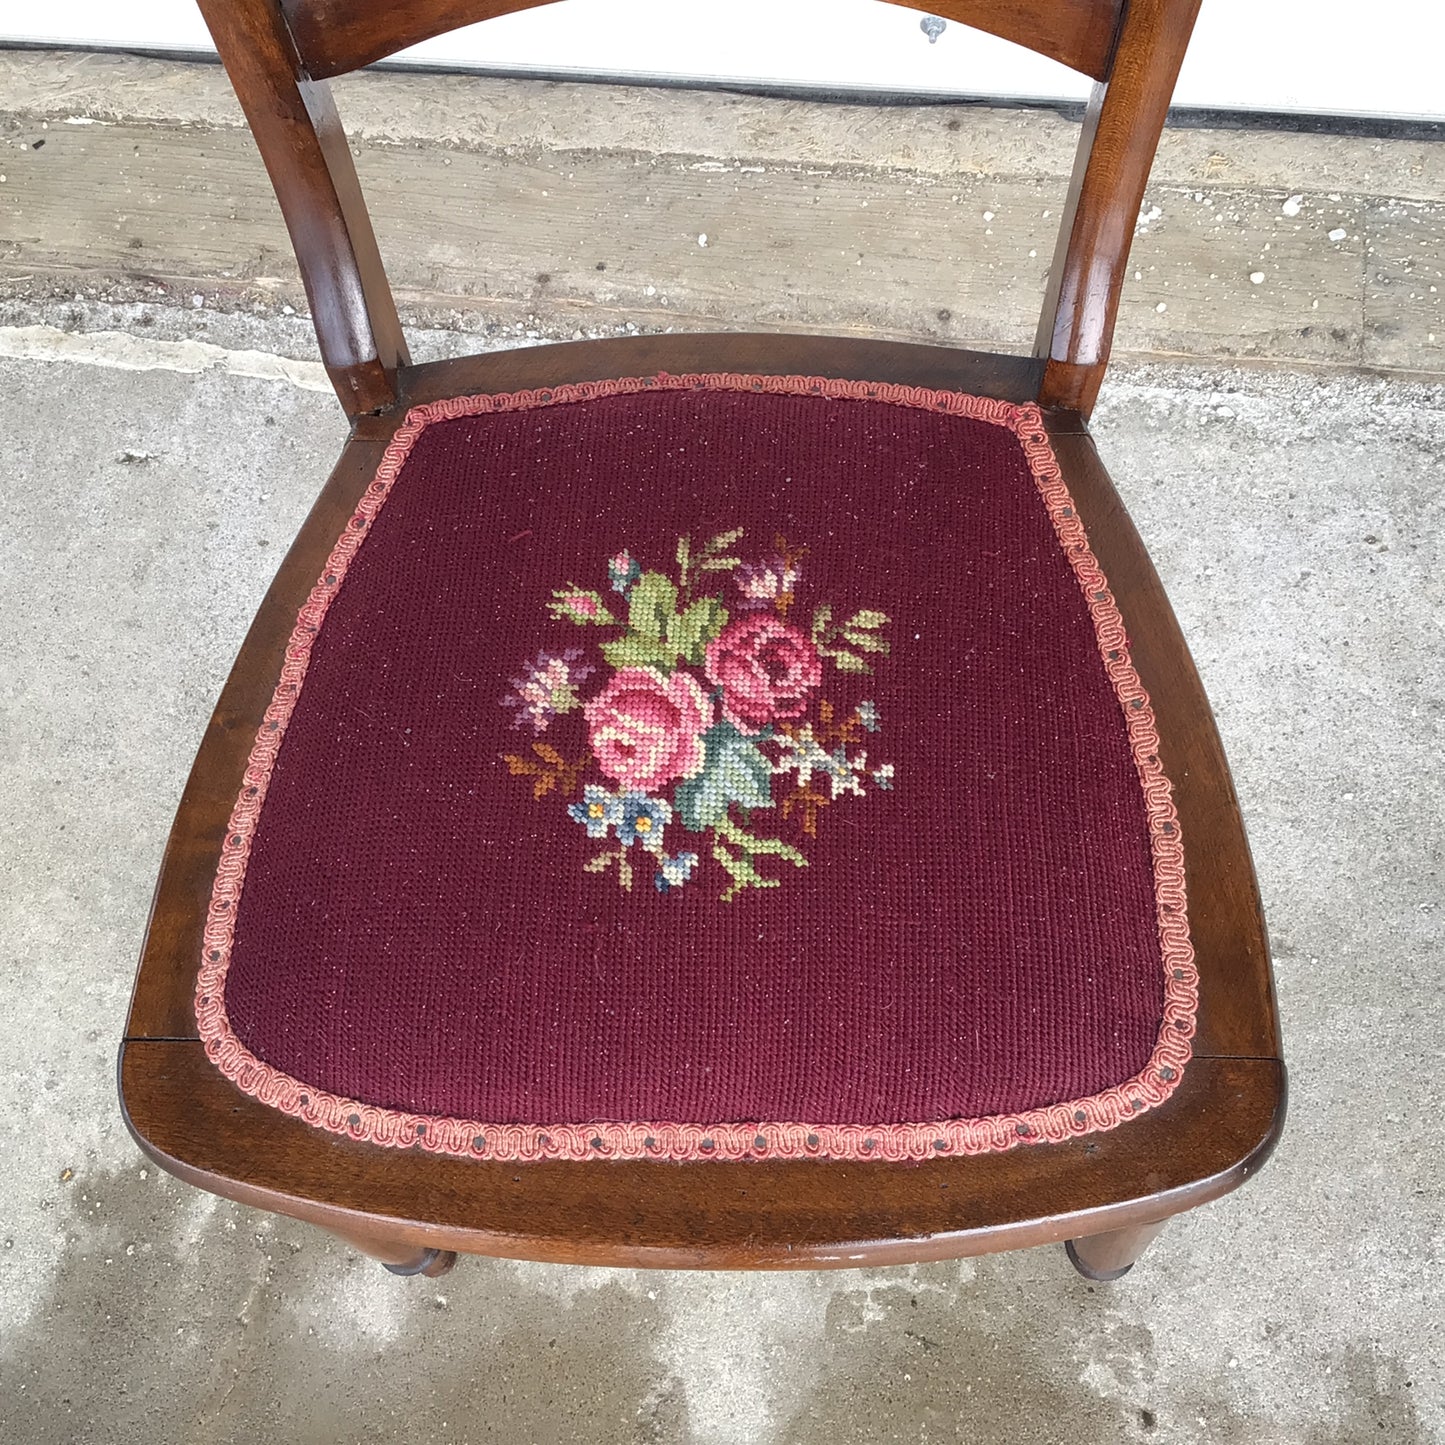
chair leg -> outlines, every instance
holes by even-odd
[[[330,1229],[331,1233],[360,1252],[379,1261],[388,1272],[403,1277],[418,1276],[436,1278],[451,1270],[457,1259],[456,1252],[418,1246],[376,1235]]]
[[[1116,1280],[1127,1274],[1150,1243],[1162,1230],[1167,1220],[1154,1223],[1126,1228],[1066,1241],[1065,1248],[1070,1260],[1081,1275],[1091,1281],[1108,1282]]]

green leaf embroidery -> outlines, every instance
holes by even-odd
[[[853,628],[875,630],[887,625],[890,619],[887,614],[876,610],[861,610],[856,613],[844,624],[845,628]]]
[[[670,667],[676,655],[676,649],[660,639],[644,637],[634,633],[629,633],[620,638],[601,644],[601,650],[609,665],[615,669],[655,666]]]
[[[799,867],[807,867],[807,859],[798,849],[776,838],[760,837],[747,832],[725,815],[715,828],[719,835],[748,854],[776,856],[781,857]]]
[[[664,575],[657,572],[644,572],[629,595],[629,623],[632,631],[648,638],[661,639],[669,622],[675,614],[678,588]]]
[[[847,641],[863,651],[887,655],[891,649],[888,641],[878,636],[874,632],[860,631],[850,627],[845,627],[840,635]]]
[[[720,841],[712,847],[712,856],[721,864],[733,880],[721,896],[721,901],[731,902],[747,887],[775,888],[780,886],[780,880],[767,878],[759,873],[748,856],[744,854],[733,854],[726,849]]]
[[[703,550],[705,556],[710,556],[724,552],[742,538],[744,534],[744,529],[740,527],[722,533],[715,536],[707,542]]]
[[[691,831],[702,832],[717,825],[726,815],[729,805],[735,802],[746,808],[771,808],[772,767],[755,743],[728,722],[721,722],[704,734],[704,766],[700,773],[679,783],[674,792],[673,802],[683,826]]]
[[[554,590],[554,600],[547,605],[553,617],[581,624],[613,626],[618,623],[606,607],[600,593],[571,584],[568,588]]]
[[[728,612],[716,598],[708,597],[694,602],[667,624],[666,635],[668,646],[692,665],[700,665],[704,660],[706,644],[718,635],[728,620]]]
[[[630,890],[633,882],[633,870],[624,849],[605,851],[596,855],[583,865],[584,871],[591,873],[602,873],[615,861],[617,865],[618,881],[621,887]]]
[[[800,851],[778,839],[756,837],[736,825],[724,813],[715,827],[712,854],[728,872],[732,881],[720,901],[731,902],[747,887],[774,888],[780,886],[780,880],[763,875],[757,870],[753,857],[766,855],[781,857],[799,867],[807,866],[807,860]],[[740,851],[731,852],[725,843],[731,844]]]
[[[813,641],[817,643],[821,641],[826,633],[832,618],[832,607],[824,603],[815,610],[812,623],[811,636]]]
[[[851,673],[870,673],[871,669],[861,656],[841,649],[835,649],[827,653],[831,658],[840,671]]]

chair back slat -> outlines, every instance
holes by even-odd
[[[553,0],[412,0],[401,6],[393,0],[281,0],[307,73],[317,79],[337,76],[464,25],[546,4]],[[1097,80],[1107,75],[1123,0],[939,0],[929,6],[929,13],[1010,40]]]
[[[534,0],[319,0],[198,0],[265,160],[295,247],[325,362],[349,415],[382,410],[398,400],[396,373],[407,361],[406,347],[344,134],[330,100],[326,79],[453,27],[537,4]],[[1089,415],[1104,375],[1138,210],[1200,0],[938,0],[933,12],[1028,46],[1095,78],[1034,353],[1044,361],[1040,403]]]

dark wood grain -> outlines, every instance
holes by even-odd
[[[408,406],[453,396],[529,389],[556,384],[669,372],[675,375],[701,371],[853,378],[956,390],[1020,402],[1035,398],[1044,364],[1036,358],[889,341],[766,333],[698,333],[629,337],[557,344],[462,358],[408,368],[403,383]]]
[[[1088,417],[1094,405],[1108,360],[1135,224],[1175,83],[1201,0],[1130,0],[1107,78],[1095,87],[1089,103],[1040,324],[1037,350],[1048,362],[1039,399],[1043,405],[1066,407]]]
[[[199,1042],[139,1042],[124,1045],[120,1076],[129,1127],[145,1152],[169,1173],[223,1196],[361,1237],[478,1254],[572,1263],[693,1268],[853,1267],[942,1259],[1048,1243],[1155,1221],[1225,1194],[1259,1170],[1278,1137],[1284,1110],[1283,1066],[1268,1060],[1198,1060],[1166,1104],[1114,1130],[1069,1143],[907,1165],[812,1161],[678,1164],[635,1162],[501,1164],[363,1145],[313,1129],[241,1094],[210,1065]]]
[[[408,360],[407,348],[348,147],[327,86],[307,78],[275,0],[197,0],[232,81],[269,174],[296,252],[326,367],[348,416],[375,411],[395,402],[395,371]]]
[[[285,12],[309,74],[317,79],[333,77],[375,62],[403,48],[467,24],[539,6],[548,0],[412,0],[401,6],[390,0],[283,0]],[[929,7],[929,13],[1011,40],[1096,79],[1106,74],[1123,0],[940,0]]]

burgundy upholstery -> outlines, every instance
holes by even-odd
[[[238,805],[212,911],[197,1009],[212,1058],[243,1088],[314,1123],[369,1139],[492,1157],[922,1156],[937,1149],[984,1150],[1111,1126],[1167,1096],[1187,1058],[1192,999],[1177,825],[1149,743],[1153,726],[1107,591],[1093,566],[1033,408],[848,383],[657,380],[435,406],[412,416],[299,622],[289,665]]]

